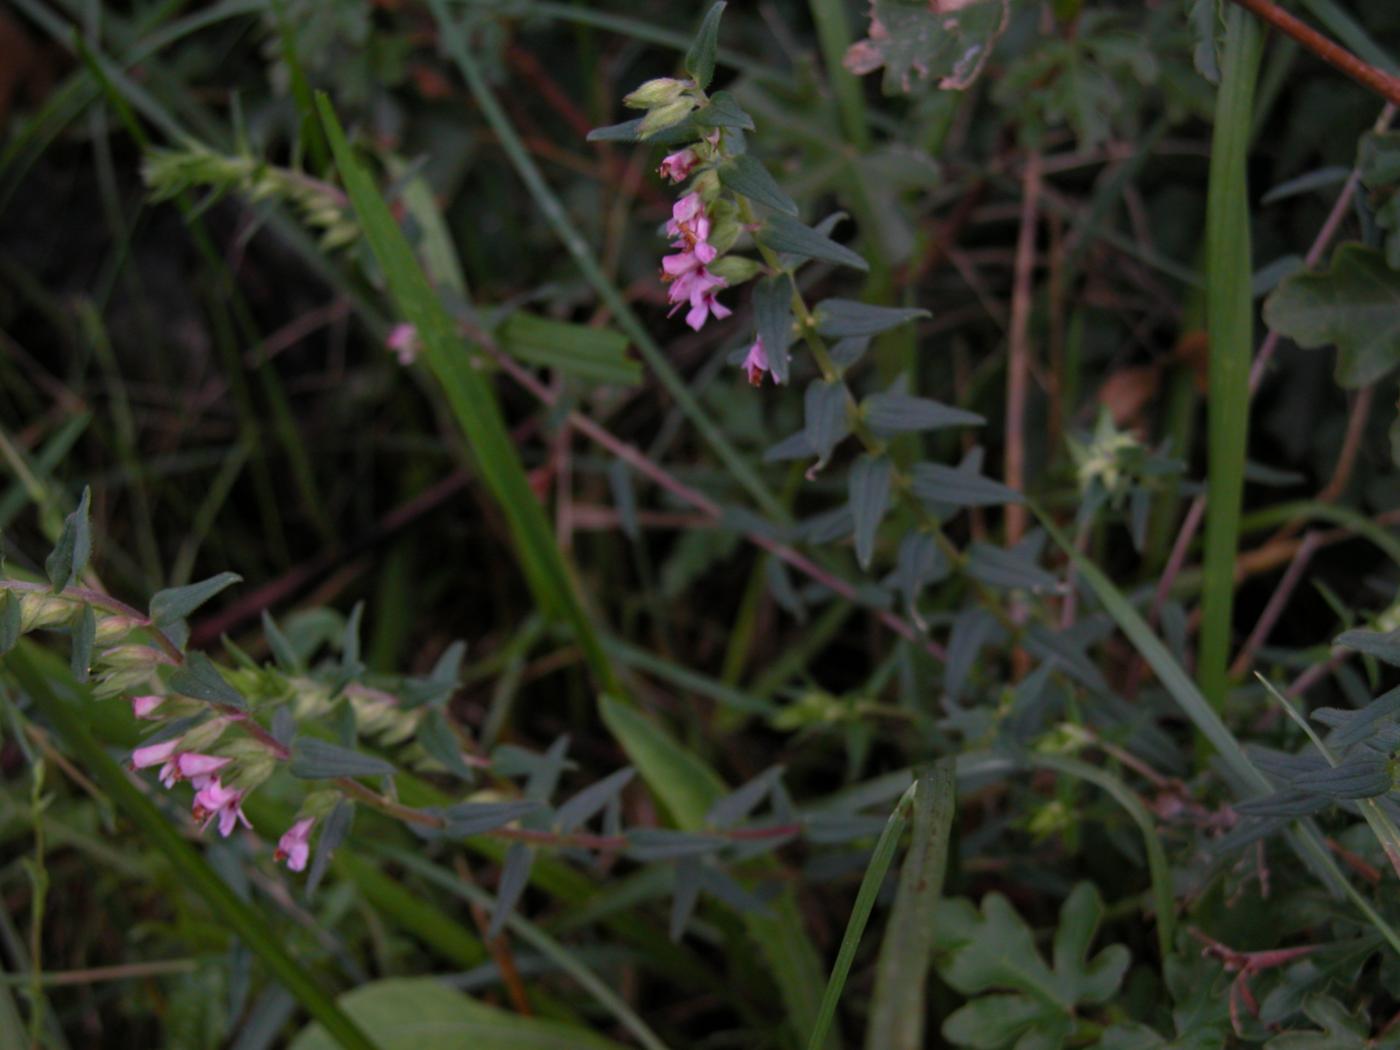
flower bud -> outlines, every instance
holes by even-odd
[[[300,811],[300,815],[316,818],[328,816],[341,800],[343,796],[338,790],[326,789],[311,791],[303,801]]]
[[[73,602],[53,594],[39,593],[26,593],[20,600],[21,624],[21,633],[66,623],[70,618],[74,610]]]
[[[718,200],[721,190],[718,173],[713,169],[703,172],[693,180],[691,187],[692,192],[698,192],[701,196],[702,201],[708,206],[715,205]],[[722,217],[724,213],[719,211],[710,211],[712,221]]]
[[[245,794],[249,793],[258,787],[270,777],[276,768],[276,759],[264,750],[239,761],[233,772],[221,778],[224,785]]]
[[[713,221],[709,243],[721,254],[727,252],[736,242],[743,229],[742,224],[733,216],[720,215]],[[711,272],[727,277],[719,263],[724,263],[723,258],[710,265]],[[751,273],[741,279],[747,280],[753,275]],[[731,284],[737,282],[730,280]]]
[[[750,258],[742,256],[725,256],[708,265],[710,272],[725,279],[730,287],[747,282],[755,277],[762,269],[760,263]],[[712,233],[712,244],[717,235],[725,231],[717,226]],[[735,233],[737,237],[737,223],[733,223],[736,227]],[[721,246],[716,244],[717,249]]]
[[[98,655],[98,663],[105,667],[125,669],[149,669],[160,663],[169,663],[170,659],[157,648],[141,644],[129,644],[106,649]]]
[[[645,82],[623,98],[623,103],[629,108],[650,110],[673,103],[679,98],[686,86],[685,82],[672,78],[657,78]]]
[[[203,753],[208,753],[224,732],[228,723],[228,719],[220,717],[211,719],[187,732],[181,742],[181,750]]]
[[[115,614],[102,616],[96,623],[95,644],[104,646],[120,641],[135,628],[139,625],[138,621],[131,617]]]
[[[696,106],[695,99],[688,97],[683,97],[649,111],[643,121],[639,130],[639,138],[645,139],[684,120]]]

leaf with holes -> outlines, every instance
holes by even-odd
[[[906,0],[871,0],[868,37],[849,47],[842,64],[855,75],[865,75],[884,68],[882,86],[886,95],[911,92],[917,82],[937,78],[940,89],[964,90],[978,77],[1009,20],[1009,0],[930,0],[926,3],[911,3]]]

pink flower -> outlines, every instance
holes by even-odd
[[[216,776],[210,776],[196,794],[192,809],[193,818],[201,824],[201,831],[217,816],[220,836],[226,837],[230,835],[239,821],[246,827],[252,828],[241,808],[243,792],[224,787]]]
[[[680,198],[673,207],[672,218],[667,222],[666,231],[671,237],[681,239],[691,245],[698,241],[705,241],[709,234],[710,226],[708,217],[705,212],[702,198],[698,192],[692,192]]]
[[[288,870],[299,872],[305,869],[309,855],[309,839],[311,829],[315,821],[315,817],[306,817],[296,822],[281,836],[274,854],[274,862],[286,859]]]
[[[190,779],[196,790],[200,790],[212,779],[216,779],[213,775],[231,762],[231,758],[214,756],[192,752],[179,754],[175,760],[176,779]]]
[[[167,789],[172,787],[179,778],[176,755],[180,739],[177,738],[139,748],[133,751],[130,764],[132,769],[142,769],[164,763],[158,775],[161,782]]]
[[[762,385],[764,373],[772,373],[772,369],[762,337],[758,336],[745,357],[742,366],[747,372],[751,385],[756,387]],[[774,383],[778,381],[775,374]]]
[[[414,325],[407,323],[401,323],[394,326],[387,337],[385,344],[387,348],[395,352],[400,364],[404,366],[411,365],[415,359],[419,350],[418,334]]]
[[[133,714],[137,719],[154,719],[153,711],[163,703],[164,697],[153,695],[132,697],[131,702]]]
[[[711,315],[721,319],[730,315],[731,311],[716,300],[715,293],[728,282],[710,272],[707,267],[718,255],[717,249],[707,241],[711,225],[699,193],[693,192],[679,199],[673,207],[672,218],[667,225],[667,232],[676,239],[671,244],[677,253],[662,258],[662,280],[670,283],[667,300],[673,304],[672,315],[683,305],[689,306],[685,322],[697,332]]]
[[[700,162],[699,156],[693,148],[688,147],[682,150],[670,154],[665,157],[657,170],[660,175],[674,183],[685,181]]]

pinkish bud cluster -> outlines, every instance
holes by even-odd
[[[727,318],[732,312],[717,300],[716,293],[727,284],[724,278],[714,274],[707,268],[718,256],[718,250],[709,242],[711,223],[700,193],[692,191],[675,203],[666,231],[673,239],[671,246],[676,253],[662,258],[662,279],[670,284],[667,300],[673,304],[671,315],[687,304],[686,324],[698,332],[711,315],[719,319]]]

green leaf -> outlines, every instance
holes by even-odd
[[[705,128],[731,128],[748,131],[754,130],[754,124],[751,118],[727,91],[719,91],[712,96],[708,104],[693,111],[690,121],[695,125]]]
[[[819,303],[814,312],[820,335],[835,339],[877,335],[914,320],[931,316],[926,309],[879,306],[842,298],[830,298]]]
[[[394,773],[395,767],[386,760],[313,737],[299,737],[293,743],[289,770],[294,776],[304,779],[330,779],[334,778],[388,775]]]
[[[721,183],[727,188],[755,202],[794,216],[798,213],[797,205],[782,189],[764,165],[749,153],[743,153],[719,166],[718,173]]]
[[[1292,1031],[1279,1034],[1265,1043],[1265,1050],[1389,1050],[1400,1045],[1400,1033],[1389,1033],[1388,1037],[1375,1041],[1369,1039],[1370,1023],[1364,1012],[1350,1013],[1341,1003],[1329,996],[1321,994],[1312,994],[1303,999],[1302,1011],[1313,1022],[1321,1026],[1324,1031]]]
[[[484,1004],[431,978],[390,978],[366,984],[340,997],[338,1003],[345,1013],[367,1032],[381,1050],[547,1050],[623,1050],[622,1046],[582,1028],[557,1021],[526,1017]],[[290,1050],[334,1050],[335,1045],[318,1023],[303,1030],[292,1042]]]
[[[47,559],[45,565],[46,573],[54,591],[60,591],[72,585],[75,579],[83,573],[91,554],[90,489],[85,486],[77,508],[66,517],[56,546]]]
[[[83,604],[72,627],[70,667],[74,677],[80,684],[88,681],[96,630],[96,617],[91,605]]]
[[[589,131],[586,137],[587,142],[633,142],[640,141],[640,134],[643,118],[636,118],[621,123],[595,128]]]
[[[550,320],[522,312],[515,312],[496,331],[501,348],[513,357],[537,366],[558,369],[566,374],[585,381],[618,385],[636,385],[642,378],[641,364],[627,356],[628,341],[625,336],[610,329]]]
[[[1297,274],[1285,279],[1264,304],[1264,318],[1269,327],[1309,349],[1335,344],[1338,350],[1336,382],[1351,389],[1370,385],[1400,364],[1400,272],[1391,269],[1379,251],[1352,242],[1338,246],[1328,272]]]
[[[804,397],[804,429],[808,442],[818,457],[819,465],[824,465],[837,445],[849,432],[846,411],[848,393],[844,383],[838,379],[832,382],[816,379],[807,387]]]
[[[947,864],[949,840],[955,813],[955,771],[953,761],[945,759],[919,778],[913,805],[913,839],[903,865],[896,894],[879,955],[865,1043],[866,1050],[920,1050],[924,1045],[927,975],[933,952],[937,903],[941,895]]]
[[[1005,589],[1051,590],[1059,584],[1057,577],[1043,569],[1023,552],[1015,549],[1010,550],[985,543],[973,543],[969,550],[966,568],[968,574],[990,586]]]
[[[1053,946],[1053,969],[1039,954],[1031,930],[1004,897],[993,892],[983,899],[981,913],[963,898],[940,903],[937,913],[935,932],[940,976],[956,990],[969,997],[992,991],[1007,993],[990,996],[997,1009],[973,1002],[952,1013],[943,1026],[944,1036],[961,1045],[998,1046],[1034,1029],[1040,1037],[1036,1046],[1057,1047],[1072,1030],[1077,1007],[1107,1002],[1117,990],[1132,958],[1125,946],[1112,945],[1090,958],[1090,947],[1104,912],[1097,889],[1088,882],[1077,884],[1062,907]],[[998,1017],[1006,1019],[997,1030],[997,1041],[983,1041],[977,1034],[981,1026]]]
[[[801,259],[816,259],[850,267],[864,272],[869,270],[869,264],[857,253],[839,244],[817,230],[806,226],[792,217],[779,213],[771,215],[758,233],[758,239],[766,246],[776,251],[788,253]]]
[[[986,421],[981,415],[945,405],[936,401],[896,392],[885,392],[872,395],[862,402],[861,409],[864,419],[877,434],[884,436],[913,431],[933,430],[946,427],[983,425]]]
[[[247,704],[242,696],[225,678],[213,662],[203,653],[196,651],[186,653],[184,663],[170,674],[168,684],[171,690],[184,696],[246,710]]]
[[[789,380],[790,364],[788,349],[792,332],[792,288],[787,275],[780,274],[763,279],[755,285],[752,298],[757,334],[763,340],[771,371],[776,382],[785,383]]]
[[[1024,502],[1021,494],[1007,486],[982,475],[940,464],[923,463],[914,466],[910,487],[912,492],[925,502],[949,504],[958,507],[986,506]]]
[[[849,498],[854,520],[854,537],[857,559],[863,569],[868,569],[873,555],[877,530],[889,506],[893,468],[891,461],[885,456],[862,455],[852,466],[849,477]]]
[[[917,82],[937,77],[940,89],[967,89],[983,69],[996,42],[1005,30],[1009,17],[1009,0],[970,0],[946,11],[938,4],[912,4],[905,0],[871,0],[871,28],[869,37],[852,45],[842,61],[846,69],[859,76],[884,68],[882,87],[886,95],[911,92]]]
[[[425,362],[436,377],[471,448],[477,471],[505,513],[524,574],[537,602],[545,612],[559,617],[570,625],[590,669],[604,689],[616,686],[616,675],[603,649],[594,621],[577,592],[574,577],[558,547],[551,528],[532,489],[493,392],[465,349],[455,324],[435,294],[404,235],[372,179],[356,159],[325,94],[316,99],[336,163],[377,262],[385,276],[399,312],[418,332]]]
[[[196,609],[229,586],[241,581],[242,577],[232,572],[225,572],[193,584],[159,591],[150,599],[149,612],[153,624],[158,627],[164,627],[186,618]]]
[[[452,774],[469,782],[475,779],[473,771],[463,758],[460,742],[445,717],[442,711],[434,709],[427,712],[420,724],[415,738],[418,744],[433,758],[440,762]]]
[[[720,21],[727,5],[725,0],[720,0],[710,7],[685,57],[684,65],[687,72],[702,91],[708,88],[714,74]]]

